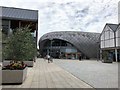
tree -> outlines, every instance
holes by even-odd
[[[17,61],[30,60],[34,58],[36,54],[36,46],[34,40],[34,39],[31,34],[29,27],[23,27],[21,28],[17,28],[15,33],[9,37],[7,39],[7,43],[4,48],[3,53],[3,54],[6,60],[7,59],[11,59],[16,61],[17,59]]]

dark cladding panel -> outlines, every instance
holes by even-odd
[[[48,33],[44,35],[40,38],[39,44],[41,49],[42,49],[44,44],[41,43],[45,40],[58,39],[66,41],[70,43],[76,47],[76,48],[82,52],[87,56],[90,58],[97,58],[97,54],[99,49],[99,43],[98,45],[99,39],[100,34],[98,33],[83,32],[66,31],[61,31],[63,32],[54,32]]]
[[[38,19],[38,11],[36,10],[32,10],[24,9],[9,7],[2,7],[2,14],[0,16],[1,17],[4,19],[13,19],[20,20],[24,20],[37,21]]]

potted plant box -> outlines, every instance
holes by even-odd
[[[28,67],[33,67],[35,60],[35,58],[32,59],[24,61],[25,65],[26,63]]]
[[[3,60],[2,65],[2,66],[6,66],[9,65],[11,60],[10,60],[6,59],[8,60]]]
[[[27,61],[22,61],[29,67],[33,67],[34,63],[34,60],[27,60],[29,61],[25,60]],[[2,63],[3,66],[6,66],[10,64],[10,60],[4,60]]]
[[[25,80],[27,73],[27,66],[25,69],[21,70],[2,70],[2,84],[12,84],[10,83],[16,84],[20,84]]]
[[[9,59],[4,61],[3,60],[2,74],[3,78],[2,76],[3,81],[2,79],[2,84],[6,84],[13,83],[11,84],[16,83],[14,84],[22,83],[24,81],[27,74],[27,69],[26,64],[30,65],[30,62],[26,60],[28,60],[32,58],[36,55],[36,46],[34,40],[34,39],[31,34],[31,31],[30,26],[26,27],[17,28],[14,33],[7,38],[6,41],[7,42],[2,50],[3,52],[3,58],[5,59]],[[32,60],[31,62],[33,62]],[[26,61],[28,62],[25,62]]]
[[[25,79],[27,75],[27,66],[26,68],[25,64],[23,64],[20,62],[14,62],[16,63],[12,63],[2,68],[2,84],[19,84],[23,83],[23,82]]]
[[[33,67],[34,63],[34,61],[32,60],[27,60],[29,61],[24,61],[25,64],[29,67]]]
[[[110,60],[105,60],[105,59],[101,61],[104,63],[112,63],[114,61]]]

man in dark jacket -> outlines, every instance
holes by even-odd
[[[81,61],[81,53],[79,56],[79,61]]]

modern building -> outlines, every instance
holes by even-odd
[[[6,41],[7,38],[5,37],[9,37],[9,35],[13,34],[15,32],[16,28],[25,27],[25,26],[29,26],[30,30],[31,28],[31,33],[33,36],[34,40],[36,44],[37,47],[37,40],[38,24],[38,10],[31,10],[18,8],[10,7],[4,7],[0,6],[0,13],[1,11],[0,16],[0,21],[1,19],[0,25],[0,29],[2,32],[2,44],[1,44],[3,49],[1,50],[3,50],[6,44],[7,44]],[[3,56],[1,60],[4,60],[4,58]]]
[[[17,28],[24,27],[28,25],[30,25],[31,33],[31,34],[35,34],[33,33],[37,34],[33,36],[36,37],[38,37],[37,36],[38,28],[38,10],[33,10],[25,9],[10,7],[6,7],[0,6],[0,12],[1,10],[0,17],[1,21],[2,19],[1,28],[3,33],[7,35],[8,35],[12,32],[15,32],[16,27]],[[37,38],[36,38],[36,42],[37,40]]]
[[[89,59],[94,58],[98,58],[99,54],[99,35],[101,34],[97,33],[84,32],[70,31],[62,31],[58,32],[54,32],[48,33],[44,35],[40,38],[39,44],[40,52],[42,57],[46,56],[48,54],[52,56],[54,58],[60,58],[73,59],[77,59],[81,56],[82,58]]]
[[[104,28],[100,36],[100,42],[101,46],[100,44],[101,50],[101,58],[104,59],[102,58],[107,57],[108,60],[119,61],[120,61],[120,25],[116,24],[109,24],[107,23]]]

